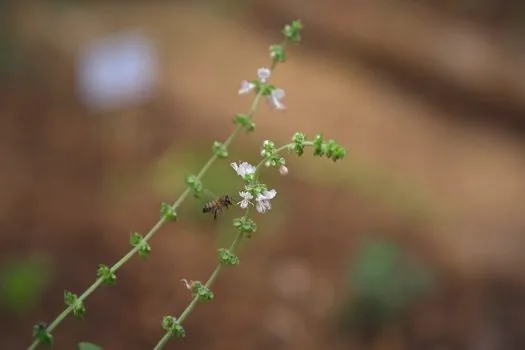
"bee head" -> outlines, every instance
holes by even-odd
[[[232,202],[233,200],[232,196],[226,195],[225,197],[224,195],[224,200],[227,204],[231,205],[234,203]]]

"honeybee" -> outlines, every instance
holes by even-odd
[[[232,197],[228,195],[222,195],[215,200],[210,202],[206,203],[203,209],[203,213],[213,212],[214,216],[214,220],[216,220],[217,216],[221,213],[222,213],[223,208],[229,209],[228,208],[231,204],[233,207]]]

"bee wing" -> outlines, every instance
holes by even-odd
[[[207,196],[210,198],[215,199],[219,197],[217,196],[211,191],[205,188],[203,191],[206,195]]]

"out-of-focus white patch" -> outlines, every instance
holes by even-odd
[[[150,99],[157,76],[158,65],[156,48],[148,38],[138,33],[120,33],[97,39],[81,49],[79,53],[76,81],[78,98],[82,104],[91,109],[102,111],[140,104]]]

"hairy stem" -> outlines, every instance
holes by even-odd
[[[177,323],[181,325],[185,320],[191,313],[199,302],[199,297],[200,296],[196,295],[177,319]],[[210,288],[214,283],[223,267],[223,265],[219,263],[210,276],[205,284],[205,287]],[[173,335],[173,332],[167,331],[154,348],[154,350],[158,350],[162,349]],[[233,254],[240,243],[242,239],[243,233],[239,232],[230,246],[229,251]],[[246,211],[244,216],[247,218],[249,213],[249,207]]]

